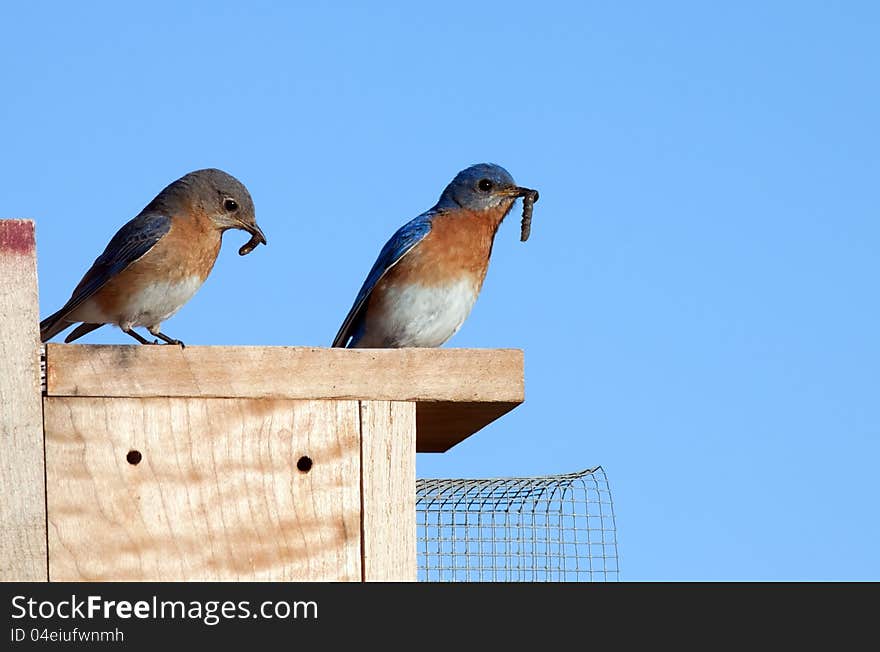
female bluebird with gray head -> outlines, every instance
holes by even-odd
[[[530,204],[537,199],[537,191],[517,186],[509,173],[498,165],[484,163],[472,166],[460,172],[445,189],[436,205],[400,228],[383,247],[333,342],[333,347],[368,348],[439,347],[458,331],[475,303],[487,271],[495,234],[518,197],[528,198]]]
[[[160,332],[161,323],[176,313],[199,289],[212,269],[220,249],[222,234],[228,229],[240,229],[251,233],[252,239],[238,251],[243,255],[250,252],[259,241],[266,245],[266,238],[255,220],[254,206],[249,192],[241,182],[221,170],[205,169],[192,172],[168,185],[135,217],[119,230],[76,287],[67,303],[58,311],[40,323],[41,340],[45,342],[73,324],[80,323],[64,340],[70,342],[106,324],[114,324],[142,344],[153,344],[132,329],[143,325],[154,336],[170,344],[184,344]]]

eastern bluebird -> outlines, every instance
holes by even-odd
[[[475,303],[487,271],[495,234],[518,197],[527,197],[537,201],[537,191],[517,186],[509,173],[500,166],[485,163],[472,166],[460,172],[445,189],[434,207],[402,226],[383,247],[333,342],[333,347],[369,348],[439,347],[458,331]]]
[[[74,323],[83,322],[65,338],[65,342],[70,342],[106,324],[114,324],[142,344],[152,343],[131,329],[142,325],[154,336],[170,344],[184,344],[160,332],[161,323],[176,313],[199,289],[212,269],[220,249],[223,232],[229,229],[242,229],[252,234],[251,241],[239,250],[243,256],[259,242],[266,244],[265,236],[255,221],[254,206],[249,192],[241,182],[221,170],[205,169],[192,172],[168,185],[135,217],[119,230],[76,287],[67,303],[58,311],[40,323],[41,340],[45,342]]]

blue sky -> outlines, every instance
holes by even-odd
[[[57,309],[114,232],[169,182],[195,168],[220,166],[250,188],[269,245],[242,259],[235,252],[248,235],[230,232],[213,273],[199,294],[162,330],[191,344],[328,345],[383,242],[400,224],[431,206],[454,173],[474,162],[491,161],[505,166],[519,183],[540,189],[530,241],[520,244],[516,216],[501,227],[482,294],[468,321],[447,347],[522,347],[526,358],[527,403],[445,455],[419,455],[418,475],[447,477],[543,474],[603,465],[614,493],[623,580],[879,580],[880,344],[878,177],[880,173],[880,5],[867,2],[698,3],[393,3],[302,8],[289,3],[5,3],[0,12],[5,37],[0,42],[2,216],[36,218],[42,316]],[[120,332],[101,328],[84,342],[130,343]]]

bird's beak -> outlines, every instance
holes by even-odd
[[[525,197],[530,196],[532,197],[532,203],[538,202],[539,194],[537,190],[524,187],[514,187],[507,191],[508,196],[515,198]]]
[[[243,229],[250,233],[253,237],[251,238],[252,242],[258,242],[266,245],[267,241],[265,236],[261,229],[255,222],[251,224],[243,224]]]

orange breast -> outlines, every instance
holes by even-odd
[[[433,217],[431,230],[424,240],[387,273],[380,283],[392,284],[417,282],[427,286],[444,285],[465,277],[472,279],[479,291],[486,274],[495,235],[500,224],[512,205],[510,200],[495,210],[476,213],[469,211],[458,211]]]
[[[125,302],[125,297],[135,294],[157,280],[170,283],[181,283],[195,276],[204,281],[212,270],[221,246],[221,234],[208,219],[175,218],[169,231],[152,249],[108,282],[94,297],[101,309],[110,312]]]

